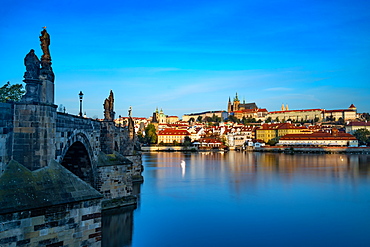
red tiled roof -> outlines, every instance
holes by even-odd
[[[370,126],[370,122],[351,122],[347,125],[350,126]]]
[[[170,129],[167,129],[159,131],[158,135],[183,135],[187,136],[185,135],[190,135],[190,133],[186,130],[182,130]]]
[[[288,123],[279,123],[277,124],[262,124],[261,127],[262,130],[275,129],[307,129],[306,127],[300,126],[296,126],[292,124]]]
[[[202,138],[198,140],[200,141],[198,142],[203,143],[217,143],[222,144],[222,142],[216,139],[208,138]]]
[[[329,133],[323,132],[315,132],[311,134],[288,134],[280,138],[280,140],[356,140],[356,138],[352,135],[347,133],[339,132],[335,135]]]
[[[323,111],[323,109],[306,109],[302,110],[295,110],[281,111],[277,111],[269,112],[269,114],[281,113],[296,112],[301,112],[316,111]]]

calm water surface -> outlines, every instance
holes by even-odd
[[[370,155],[331,155],[254,153],[228,152],[230,153],[196,153],[192,154],[174,153],[159,153],[143,154],[144,176],[145,181],[138,190],[139,198],[138,208],[134,210],[115,210],[105,213],[103,219],[103,246],[131,246],[135,247],[158,246],[321,246],[370,246]],[[185,161],[185,168],[181,168],[181,161]]]

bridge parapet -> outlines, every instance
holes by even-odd
[[[13,124],[13,120],[14,104],[10,103],[0,103],[0,175],[2,174],[5,169],[6,164],[11,160],[12,150],[12,144]]]

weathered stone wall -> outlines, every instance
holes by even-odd
[[[12,152],[13,120],[14,104],[8,103],[0,103],[0,176],[5,169],[5,165],[10,161]]]
[[[56,107],[55,105],[51,105],[39,103],[16,103],[14,111],[13,144],[13,158],[31,170],[35,170],[47,166],[50,161],[55,158],[55,135]]]
[[[97,190],[104,196],[103,203],[103,209],[117,207],[136,203],[136,199],[133,195],[133,166],[132,162],[127,159],[123,156],[116,152],[113,154],[106,155],[102,152],[99,157],[98,170],[98,179]]]
[[[57,112],[56,129],[56,150],[55,157],[56,161],[61,162],[62,156],[73,143],[75,140],[75,136],[81,133],[87,138],[88,144],[91,148],[92,161],[96,160],[100,150],[100,122],[92,119],[80,117],[68,114],[61,113]]]
[[[133,182],[142,182],[143,180],[142,171],[143,173],[142,157],[141,153],[138,152],[137,154],[133,155],[126,155],[125,157],[133,163],[131,171],[131,175]]]
[[[121,128],[120,131],[120,152],[122,155],[129,156],[134,154],[135,150],[135,144],[136,140],[130,138],[129,130],[126,128]]]
[[[60,205],[56,205],[49,207],[4,214],[0,215],[0,246],[6,247],[7,246],[101,246],[101,199],[97,199],[88,201],[71,203]]]
[[[119,139],[117,138],[119,134],[118,130],[113,121],[109,121],[105,120],[100,123],[101,125],[100,135],[101,145],[101,151],[107,154],[113,154],[114,151],[118,152],[119,150]]]
[[[31,171],[22,165],[15,161],[11,161],[7,166],[4,172],[0,177],[0,246],[100,246],[101,238],[101,211],[102,195],[90,186],[56,162],[52,161],[48,166],[35,171]]]

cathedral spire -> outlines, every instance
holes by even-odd
[[[235,95],[234,101],[239,101],[237,91],[236,93],[236,97]]]

